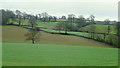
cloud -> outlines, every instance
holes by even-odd
[[[9,9],[15,11],[17,9],[23,12],[26,12],[32,14],[36,14],[44,12],[48,12],[50,15],[54,15],[57,16],[55,15],[59,16],[64,15],[68,16],[67,15],[72,13],[78,15],[76,16],[80,15],[84,15],[84,16],[93,14],[94,15],[95,15],[97,20],[98,18],[103,19],[103,18],[105,19],[104,17],[111,19],[117,19],[118,11],[118,6],[117,8],[118,3],[114,2],[56,2],[53,0],[53,2],[3,2],[2,4],[2,8],[7,9]]]
[[[1,0],[0,2],[53,2],[57,1],[62,2],[118,2],[120,0]]]

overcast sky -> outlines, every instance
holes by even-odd
[[[14,0],[3,0],[5,1],[1,1],[1,8],[8,9],[15,11],[17,9],[21,11],[33,14],[38,14],[43,12],[47,12],[48,14],[58,16],[58,17],[63,15],[74,14],[77,16],[80,15],[85,15],[83,16],[87,18],[89,15],[93,14],[96,18],[96,20],[103,20],[109,18],[107,19],[113,20],[117,20],[118,16],[118,1],[116,0],[112,1],[114,0],[108,0],[110,1],[106,0],[105,1],[97,0],[80,0],[82,1],[78,0],[63,0],[65,1],[61,0],[40,0],[42,1],[34,0],[29,0],[31,1],[23,0],[18,0],[20,1]]]

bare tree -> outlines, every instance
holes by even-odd
[[[37,27],[35,26],[37,26],[36,22],[36,18],[33,16],[29,19],[29,23],[30,27],[33,27],[31,28],[30,28],[28,33],[24,35],[28,38],[25,40],[31,40],[34,45],[35,43],[35,42],[39,41],[40,32],[39,32]]]
[[[42,14],[41,12],[41,17],[43,21],[48,21],[48,18],[49,16],[47,12],[43,12]]]
[[[22,15],[23,13],[21,11],[17,10],[15,12],[18,19],[18,23],[20,27],[22,23],[21,21],[22,19]]]
[[[61,19],[66,19],[66,16],[62,16]]]
[[[17,10],[15,11],[17,18],[20,18],[21,14],[21,11]]]
[[[67,33],[67,32],[73,28],[73,23],[71,22],[66,22],[68,21],[64,22],[63,21],[63,26],[62,26],[65,32],[66,35]]]
[[[94,24],[95,22],[94,18],[95,20],[95,16],[94,15],[90,15],[87,20],[88,20],[90,24]]]
[[[33,45],[34,44],[36,43],[34,42],[38,42],[40,38],[39,39],[40,35],[40,32],[36,30],[38,29],[36,28],[32,28],[34,29],[29,29],[29,32],[26,34],[24,35],[27,36],[26,40],[31,40]]]
[[[61,22],[57,24],[57,27],[59,30],[60,33],[60,30],[64,30],[66,35],[68,31],[73,29],[74,27],[73,23],[66,21],[62,22]]]
[[[77,20],[76,21],[78,28],[80,28],[86,25],[87,25],[86,21],[83,15],[79,15]]]
[[[109,25],[110,24],[110,20],[109,19],[105,19],[104,21],[106,25]]]
[[[34,28],[35,27],[37,26],[36,20],[34,16],[31,16],[28,23],[30,27]]]
[[[63,28],[62,28],[64,24],[65,23],[59,22],[61,23],[57,23],[56,28],[57,29],[59,30],[59,34],[60,32]]]
[[[38,19],[41,20],[41,14],[37,14]]]
[[[73,14],[69,14],[68,16],[68,20],[71,22],[73,22],[75,19],[75,15]]]

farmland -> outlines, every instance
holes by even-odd
[[[59,45],[37,44],[33,44],[17,43],[3,43],[3,66],[116,66],[118,65],[117,61],[118,63],[118,49],[112,48],[106,48],[96,47],[86,46],[88,47],[84,46],[71,46]]]
[[[90,26],[95,26],[95,32],[98,33],[107,33],[107,29],[109,25],[103,25],[95,24],[93,25],[89,25],[85,27],[80,28],[80,31],[88,31],[89,28],[90,30]],[[112,34],[116,34],[116,29],[115,25],[110,25],[111,29],[110,33]]]
[[[65,45],[74,45],[72,46],[77,45],[78,46],[82,44],[85,45],[89,44],[91,46],[97,46],[101,47],[104,46],[102,47],[107,46],[109,47],[109,45],[103,43],[97,42],[93,40],[86,39],[81,37],[80,38],[75,36],[60,35],[56,34],[51,34],[43,32],[39,32],[41,33],[40,37],[40,41],[36,43],[49,44],[56,44],[60,45],[58,44]],[[27,33],[28,30],[20,27],[14,26],[3,26],[3,42],[8,42],[23,43],[31,43],[31,41],[26,41],[25,38],[27,37],[23,36]],[[86,40],[88,41],[83,41]],[[90,43],[93,42],[95,43]]]
[[[116,21],[111,21],[108,19],[103,20],[105,21],[96,21],[99,23],[96,23],[95,16],[91,14],[88,18],[84,18],[84,16],[82,15],[68,14],[68,16],[62,15],[64,16],[58,17],[56,16],[58,15],[51,15],[46,12],[41,13],[31,14],[17,10],[16,11],[1,9],[2,13],[2,25],[1,23],[2,29],[2,45],[3,43],[2,50],[2,58],[3,66],[118,66],[118,53],[120,42],[120,23]]]
[[[111,48],[109,45],[91,40],[80,37],[63,35],[49,34],[50,33],[41,32],[40,40],[41,41],[36,43],[38,44],[31,44],[31,41],[26,41],[24,35],[29,30],[16,26],[3,26],[3,66],[31,66],[29,65],[36,66],[87,66],[87,65],[91,66],[95,65],[93,66],[117,66],[118,56],[118,49],[114,48]],[[84,41],[85,40],[87,41]]]

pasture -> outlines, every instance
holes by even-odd
[[[87,30],[91,28],[91,26],[95,27],[95,29],[94,29],[96,33],[107,33],[108,25],[104,25],[94,24],[95,25],[90,25],[83,27],[78,30],[83,31],[89,31]],[[110,25],[110,34],[116,34],[116,29],[115,25]]]
[[[83,46],[72,46],[58,45],[42,44],[34,44],[18,43],[3,43],[3,66],[117,66],[118,64],[118,49],[114,48],[103,48],[99,47]]]
[[[31,44],[31,41],[26,41],[25,38],[24,34],[26,34],[28,30],[20,27],[14,26],[3,26],[3,56],[2,54],[3,60],[3,66],[117,66],[118,64],[118,49],[114,48],[112,48],[108,45],[103,43],[97,42],[93,40],[87,39],[80,37],[65,35],[51,34],[43,32],[39,32],[41,33],[40,37],[40,41],[35,44]]]
[[[106,47],[111,47],[108,45],[103,43],[97,42],[93,40],[88,39],[80,37],[72,36],[65,35],[51,34],[43,32],[40,32],[41,35],[38,37],[40,37],[40,41],[36,43],[41,44],[49,44],[62,45],[66,45],[79,46],[83,46],[81,45],[87,46],[91,46]],[[27,29],[15,26],[3,26],[3,42],[7,42],[18,43],[31,43],[31,41],[26,41],[26,39],[25,34],[29,31]]]

